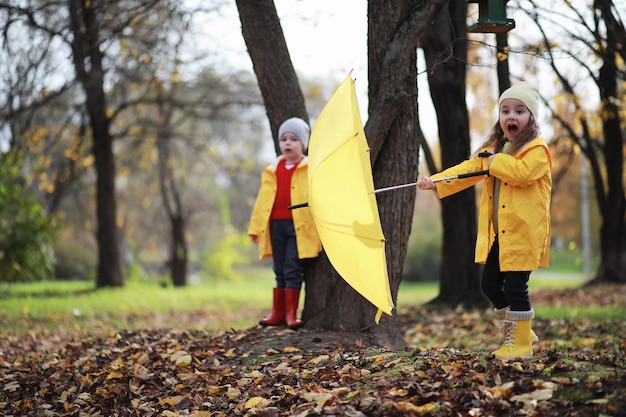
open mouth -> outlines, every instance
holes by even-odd
[[[507,128],[509,133],[514,134],[518,132],[518,126],[516,125],[508,125],[508,127]]]

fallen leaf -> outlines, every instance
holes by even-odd
[[[553,389],[540,389],[527,393],[516,395],[510,397],[510,401],[515,402],[519,402],[526,403],[532,401],[539,401],[551,399],[553,394]]]
[[[248,409],[258,407],[265,407],[271,403],[270,401],[262,397],[252,397],[245,402],[244,407],[244,408]]]
[[[192,360],[192,356],[184,350],[181,350],[176,352],[171,356],[170,360],[176,364],[176,366],[185,367],[190,365]]]

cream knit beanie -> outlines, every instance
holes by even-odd
[[[537,119],[538,105],[538,90],[534,85],[528,82],[520,82],[505,90],[500,97],[498,105],[500,107],[502,101],[508,98],[518,99],[523,102],[533,115]]]

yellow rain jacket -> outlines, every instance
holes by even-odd
[[[489,167],[487,158],[475,156],[459,164],[432,176],[434,179],[489,169],[490,177],[479,176],[436,183],[438,197],[443,198],[476,184],[484,179],[479,211],[478,229],[475,253],[475,263],[484,264],[495,239],[493,220],[494,209],[493,205],[495,176],[501,180],[498,214],[499,236],[499,258],[501,271],[529,271],[548,266],[551,234],[550,206],[552,181],[551,174],[552,162],[550,153],[544,138],[536,138],[515,154],[511,155],[500,153],[496,154]]]
[[[276,169],[280,161],[285,156],[279,156],[274,162],[265,169],[261,176],[261,185],[251,217],[248,232],[249,236],[254,235],[258,236],[259,259],[272,257],[272,249],[270,237],[270,217],[277,191],[277,182]],[[298,254],[300,259],[317,257],[323,248],[309,207],[292,209],[293,219],[296,235]],[[292,205],[308,202],[308,158],[305,157],[297,166],[292,178],[291,194],[290,196]]]

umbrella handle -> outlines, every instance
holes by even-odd
[[[293,205],[288,206],[288,209],[291,210],[301,208],[308,207],[308,202],[304,202],[299,204]]]
[[[488,169],[486,170],[479,171],[468,173],[467,173],[460,174],[456,177],[460,179],[462,178],[465,178],[477,176],[485,175],[489,176],[489,171]]]
[[[485,175],[489,176],[489,170],[482,170],[484,171],[479,171],[467,173],[463,173],[455,176],[440,178],[432,180],[434,182],[439,182],[444,181],[449,182],[450,180],[467,178],[477,176]]]

